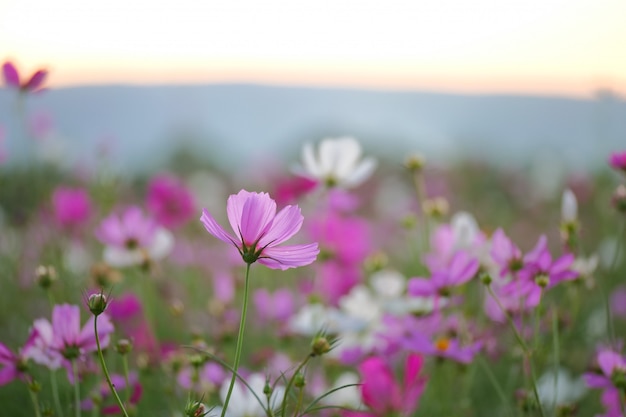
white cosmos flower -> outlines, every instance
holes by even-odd
[[[554,406],[555,402],[558,405],[575,403],[586,391],[586,386],[585,381],[581,378],[573,378],[567,369],[559,368],[555,376],[554,370],[550,370],[541,376],[537,382],[537,389],[541,402],[546,406]]]
[[[566,189],[563,193],[562,197],[561,206],[561,217],[563,222],[575,222],[577,219],[577,207],[578,209],[577,199],[574,193],[570,189]]]
[[[263,392],[266,382],[266,378],[260,374],[252,374],[246,381],[251,389],[239,382],[234,385],[228,407],[226,411],[226,416],[231,417],[265,417],[267,414],[264,409],[267,404],[266,396]],[[283,398],[285,390],[284,386],[276,385],[273,389],[269,402],[270,407],[274,411],[279,407]],[[224,403],[228,391],[230,381],[226,381],[222,386],[220,390],[220,397]],[[221,415],[221,407],[216,407],[212,414]],[[263,400],[263,406],[259,403],[258,399]],[[250,392],[250,389],[255,393]],[[257,399],[254,394],[258,397]]]
[[[339,138],[329,138],[322,140],[317,153],[315,153],[312,143],[306,143],[303,148],[302,155],[304,171],[307,175],[319,180],[330,186],[355,187],[365,181],[373,172],[377,164],[376,160],[372,158],[365,158],[361,160],[362,149],[358,141],[351,137],[341,137]]]

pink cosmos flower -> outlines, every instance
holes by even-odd
[[[36,320],[33,329],[33,333],[29,339],[29,347],[24,349],[24,355],[38,363],[55,370],[62,365],[67,369],[69,379],[73,381],[71,361],[75,360],[84,361],[88,358],[87,354],[97,350],[94,330],[93,315],[81,329],[80,324],[80,308],[75,305],[64,304],[54,306],[52,314],[52,321],[49,322],[45,319]],[[101,314],[98,319],[98,329],[99,337],[102,348],[106,348],[110,340],[110,335],[114,330],[113,326],[106,314]]]
[[[99,227],[95,232],[97,238],[106,245],[104,256],[105,261],[111,265],[121,267],[136,265],[142,265],[149,261],[162,259],[171,252],[173,245],[173,238],[170,232],[161,226],[152,218],[144,215],[139,207],[133,206],[124,211],[120,216],[113,214],[103,220]]]
[[[498,228],[493,234],[491,240],[491,246],[490,255],[500,268],[500,276],[504,277],[521,269],[523,265],[522,253],[520,249],[509,239],[501,228]]]
[[[433,356],[450,359],[457,362],[465,364],[469,364],[482,347],[482,342],[478,341],[467,345],[461,345],[460,341],[456,338],[444,337],[444,336],[433,339],[421,333],[414,333],[411,339],[406,341],[405,347],[413,351],[420,353],[424,355]]]
[[[45,70],[41,69],[37,71],[26,81],[21,81],[19,74],[13,63],[7,60],[2,66],[5,83],[7,86],[15,88],[22,92],[28,93],[29,92],[38,92],[43,90],[42,86],[48,72]]]
[[[295,310],[294,305],[294,297],[291,291],[286,288],[278,289],[272,295],[266,288],[262,288],[255,291],[253,299],[257,312],[257,316],[260,321],[267,322],[272,321],[285,322],[293,315]]]
[[[274,195],[276,196],[276,202],[279,204],[289,204],[298,200],[301,196],[305,195],[317,187],[318,182],[309,178],[301,176],[293,176],[295,177],[285,178],[277,180],[274,191]]]
[[[626,359],[618,353],[611,350],[605,349],[598,352],[597,360],[601,373],[588,373],[584,374],[584,378],[588,386],[592,388],[608,389],[615,388],[624,389],[626,386]]]
[[[91,201],[87,192],[81,188],[73,188],[61,186],[53,191],[52,200],[52,204],[54,216],[58,224],[64,227],[75,227],[84,224],[90,217],[92,208]]]
[[[234,236],[225,231],[205,208],[200,219],[207,231],[217,238],[235,246],[247,264],[251,264],[257,261],[270,268],[283,270],[310,264],[315,260],[319,252],[317,243],[299,245],[279,246],[284,242],[296,234],[302,226],[303,218],[299,206],[287,206],[276,214],[276,204],[267,193],[258,193],[241,190],[238,194],[229,196],[227,203],[227,213],[230,224],[235,234]]]
[[[448,267],[440,270],[434,271],[430,279],[424,278],[411,278],[408,283],[408,294],[418,296],[427,296],[434,295],[449,296],[452,288],[464,284],[473,278],[478,271],[480,265],[477,259],[471,257],[464,251],[458,251],[453,257]]]
[[[575,279],[578,275],[571,267],[575,259],[574,255],[568,253],[553,261],[550,253],[547,247],[547,238],[542,234],[533,250],[524,256],[524,265],[518,274],[518,279],[511,282],[503,287],[502,289],[505,294],[516,294],[520,297],[525,297],[527,306],[532,307],[538,305],[542,291],[542,287],[539,283],[540,280],[546,280],[544,288],[550,288],[563,281]]]
[[[626,151],[619,151],[621,152],[617,152],[611,153],[611,154],[609,158],[609,163],[612,168],[626,172]]]
[[[194,200],[192,194],[178,178],[170,175],[161,174],[153,178],[148,185],[147,205],[148,209],[159,223],[169,228],[177,227],[184,224],[192,218],[196,210]]]
[[[361,394],[363,402],[371,410],[368,412],[348,412],[347,415],[351,417],[364,416],[380,417],[394,415],[410,415],[417,409],[418,403],[427,381],[419,376],[423,363],[423,358],[416,354],[409,354],[404,365],[404,381],[397,381],[391,369],[385,360],[379,357],[372,357],[365,360],[359,367],[359,371],[362,377]]]
[[[16,379],[24,377],[26,374],[26,363],[28,359],[23,353],[23,349],[16,354],[14,353],[7,347],[4,344],[0,343],[0,366],[3,366],[0,369],[0,386],[5,385]],[[30,342],[27,342],[27,347]]]

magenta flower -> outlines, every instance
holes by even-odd
[[[611,154],[609,158],[609,163],[612,168],[626,172],[626,151],[619,151],[621,152],[617,152],[611,153]]]
[[[61,186],[54,190],[52,197],[52,204],[54,216],[58,224],[64,227],[74,227],[82,225],[89,219],[92,208],[91,201],[86,190],[79,188],[72,188]]]
[[[522,251],[509,239],[501,228],[492,233],[490,255],[500,268],[500,276],[504,277],[512,273],[519,271],[523,266]]]
[[[51,369],[56,369],[61,365],[66,367],[71,382],[73,380],[71,364],[73,360],[83,361],[88,358],[87,354],[97,351],[93,321],[93,315],[84,326],[80,328],[80,310],[78,306],[66,304],[56,305],[53,309],[51,323],[44,319],[36,320],[29,342],[29,347],[24,349],[24,355]],[[102,348],[106,348],[110,340],[110,334],[115,330],[106,314],[101,314],[98,321],[99,336]]]
[[[293,176],[295,177],[285,178],[277,180],[274,191],[275,198],[278,204],[289,204],[295,202],[302,196],[307,194],[318,186],[318,182],[310,178],[299,176]]]
[[[27,366],[26,364],[28,359],[21,351],[17,354],[14,353],[7,347],[4,344],[0,343],[0,366],[3,366],[0,369],[0,386],[5,385],[16,379],[24,377],[27,370]]]
[[[585,381],[589,387],[594,388],[606,389],[617,388],[622,390],[626,388],[626,358],[616,352],[606,349],[608,350],[602,350],[598,353],[597,360],[601,373],[586,373],[584,376]]]
[[[147,205],[148,209],[159,223],[169,228],[177,227],[184,224],[192,218],[196,210],[194,200],[191,193],[180,180],[173,176],[169,175],[158,175],[151,180],[148,186]]]
[[[171,252],[173,245],[173,238],[170,232],[161,226],[152,218],[144,215],[139,207],[134,206],[127,209],[119,216],[113,214],[104,219],[95,233],[97,238],[106,245],[104,256],[105,261],[111,265],[121,267],[136,265],[143,265],[150,261],[162,259]]]
[[[571,268],[575,258],[573,254],[566,254],[552,262],[552,256],[547,247],[547,239],[542,234],[533,250],[524,256],[524,265],[518,274],[518,279],[514,280],[503,287],[504,294],[516,294],[520,297],[525,297],[527,306],[532,307],[538,305],[542,292],[542,288],[550,288],[563,281],[575,279],[579,274]]]
[[[28,93],[29,92],[38,92],[42,90],[42,86],[48,71],[41,69],[35,72],[27,81],[23,82],[20,79],[19,73],[11,61],[7,61],[2,66],[5,84],[10,87],[15,88],[22,92]]]
[[[458,251],[451,260],[448,267],[440,270],[434,271],[430,279],[417,277],[418,278],[411,278],[408,283],[408,294],[418,296],[429,296],[434,295],[449,296],[453,287],[459,286],[471,280],[477,273],[480,265],[477,259],[470,256],[464,251]]]
[[[363,403],[369,407],[371,413],[348,413],[348,415],[361,416],[373,416],[380,417],[394,415],[410,415],[417,409],[418,403],[427,381],[419,376],[423,363],[422,357],[416,354],[409,354],[404,365],[404,381],[397,381],[387,362],[378,357],[372,357],[365,360],[358,368],[362,378],[361,392]]]
[[[278,246],[299,232],[302,225],[303,219],[299,206],[287,206],[276,214],[276,204],[267,193],[257,193],[241,190],[238,194],[229,196],[227,203],[227,212],[229,221],[235,235],[231,235],[220,226],[205,208],[200,219],[207,231],[217,238],[235,246],[241,255],[245,263],[251,264],[257,261],[272,269],[287,269],[311,264],[316,258],[319,252],[318,243],[286,246]]]

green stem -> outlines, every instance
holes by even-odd
[[[75,411],[75,417],[81,417],[80,398],[80,392],[78,366],[77,362],[74,358],[72,361],[72,368],[74,380],[74,395],[75,405],[74,403]]]
[[[244,329],[246,320],[249,288],[249,273],[251,264],[249,262],[246,267],[244,290],[242,311],[239,328],[238,338],[236,348],[234,365],[233,366],[233,373],[222,411],[221,417],[225,416],[235,382],[237,377],[237,373],[239,365],[243,343]]]
[[[291,388],[292,387],[296,377],[307,363],[312,356],[312,354],[310,354],[302,361],[293,374],[289,381],[284,393],[283,398],[281,405],[281,417],[285,417],[286,409],[286,404],[288,395]]]
[[[129,382],[129,372],[128,359],[127,354],[123,354],[122,357],[123,368],[125,381],[125,394],[126,398],[125,398],[127,405],[130,401],[131,395],[131,388]]]
[[[487,286],[488,292],[492,296],[503,313],[507,318],[509,324],[513,330],[518,342],[523,350],[525,356],[528,360],[530,369],[533,392],[538,407],[540,412],[541,417],[546,417],[538,394],[537,387],[536,377],[532,357],[532,353],[524,341],[511,317],[507,311],[505,310],[497,296],[495,294],[490,286]]]
[[[129,417],[127,412],[112,382],[105,362],[100,343],[98,333],[97,325],[97,321],[98,315],[94,315],[94,330],[97,348],[98,356],[100,360],[101,366],[107,382],[111,392],[115,398],[122,412],[125,417]]]
[[[491,369],[482,356],[480,356],[478,360],[479,365],[482,367],[488,378],[494,387],[496,392],[503,404],[509,411],[508,415],[514,415],[510,411],[510,405],[503,388],[502,387]]]
[[[56,411],[57,416],[62,417],[63,417],[62,407],[61,407],[59,394],[57,381],[56,374],[56,370],[51,370],[50,374],[51,386],[52,389],[53,399]]]
[[[29,388],[29,392],[33,405],[36,417],[41,417],[41,413],[39,404],[37,396],[38,395]]]
[[[553,388],[555,394],[553,404],[553,414],[557,415],[556,414],[557,400],[558,374],[559,376],[560,350],[559,336],[558,321],[558,314],[556,309],[553,314],[552,326],[553,338],[554,362],[554,381]]]

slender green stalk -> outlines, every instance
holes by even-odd
[[[281,417],[285,417],[286,409],[286,405],[288,395],[290,390],[294,383],[296,377],[308,362],[312,355],[312,353],[305,358],[295,370],[286,387],[281,405]]]
[[[534,350],[538,349],[539,345],[540,331],[541,315],[541,311],[543,295],[543,287],[540,292],[539,303],[535,309],[534,328]]]
[[[41,417],[41,413],[38,398],[36,393],[32,391],[29,387],[29,392],[33,405],[36,417]]]
[[[554,393],[553,410],[553,414],[556,415],[557,399],[557,393],[559,369],[560,357],[559,328],[558,330],[558,314],[556,309],[553,314],[552,324],[553,340],[554,362],[554,381],[553,385]]]
[[[122,359],[123,367],[125,382],[125,394],[126,398],[125,398],[127,405],[130,401],[131,395],[131,389],[129,381],[129,373],[128,358],[126,354],[122,355]]]
[[[75,410],[75,417],[81,417],[80,398],[80,392],[78,366],[76,359],[71,362],[72,364],[72,368],[74,380],[74,398],[75,402],[74,406]]]
[[[529,365],[530,369],[533,392],[538,407],[540,412],[541,417],[546,417],[538,394],[537,387],[536,377],[534,368],[534,364],[532,358],[532,352],[524,341],[511,317],[507,311],[505,310],[497,296],[495,294],[490,286],[487,286],[488,292],[492,296],[503,313],[507,318],[508,322],[513,330],[518,342],[523,350],[526,358],[528,358]]]
[[[233,373],[222,411],[221,417],[225,416],[232,392],[237,376],[237,372],[239,365],[242,349],[245,324],[246,320],[249,288],[249,274],[251,265],[249,262],[246,267],[244,290],[242,312],[240,322],[238,337],[235,354],[235,359],[233,367]]]
[[[53,399],[56,411],[56,415],[59,417],[63,417],[63,414],[59,395],[57,379],[56,374],[56,370],[50,370],[50,377]]]
[[[478,357],[478,363],[482,368],[495,389],[497,394],[505,407],[509,409],[509,415],[514,415],[510,411],[511,411],[509,402],[503,389],[498,380],[491,369],[482,356]]]
[[[100,361],[102,369],[111,392],[115,398],[122,412],[125,417],[129,417],[129,416],[112,382],[105,362],[100,343],[98,334],[97,321],[98,315],[94,315],[94,330],[97,348],[98,354]]]

